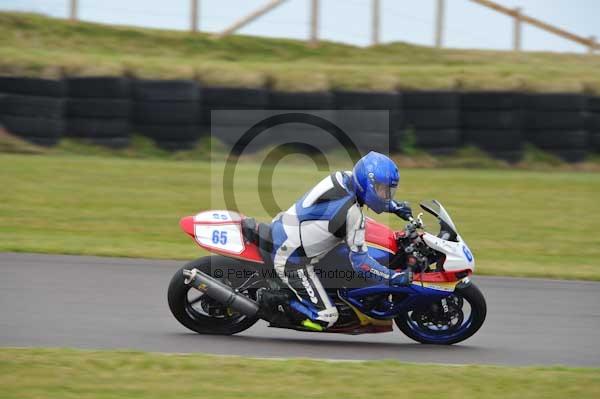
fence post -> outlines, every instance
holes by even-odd
[[[522,24],[522,20],[521,16],[522,12],[522,8],[518,7],[515,10],[514,20],[513,41],[513,50],[517,52],[521,51],[521,42]]]
[[[589,41],[590,39],[590,46],[588,46],[588,54],[594,54],[595,51],[597,47],[596,36],[590,36]]]
[[[378,45],[380,41],[380,0],[372,0],[372,45]]]
[[[435,43],[435,48],[441,48],[443,44],[444,17],[445,11],[445,0],[437,0],[436,15],[436,20]]]
[[[314,47],[318,46],[318,42],[319,14],[319,0],[311,0],[311,19],[310,38],[309,42],[310,46]]]
[[[74,22],[77,21],[78,17],[78,0],[70,0],[70,9],[69,20]]]
[[[195,33],[199,31],[199,23],[198,19],[199,9],[199,0],[190,0],[190,28],[191,32]]]

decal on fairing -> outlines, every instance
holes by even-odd
[[[241,221],[241,215],[235,212],[224,210],[211,210],[199,213],[194,216],[194,222],[199,223],[218,223],[233,222],[237,222]]]
[[[438,282],[434,283],[426,282],[421,282],[417,280],[413,280],[412,284],[426,288],[433,289],[441,291],[449,292],[453,292],[455,289],[458,282]]]
[[[209,249],[219,250],[232,254],[240,254],[244,251],[245,247],[240,225],[241,217],[238,213],[224,210],[210,210],[198,214],[194,216],[194,237],[200,245]]]
[[[239,254],[243,252],[245,247],[239,224],[196,224],[194,232],[195,234],[195,238],[200,245],[209,248],[221,250],[236,254]]]
[[[467,246],[465,245],[463,245],[462,248],[462,250],[466,258],[469,262],[472,262],[473,260],[473,256],[471,252]]]
[[[472,271],[474,268],[474,257],[466,245],[462,240],[460,236],[457,236],[457,241],[449,241],[435,236],[429,233],[425,232],[422,237],[426,244],[430,247],[445,254],[444,270],[449,271],[462,270],[467,269]]]

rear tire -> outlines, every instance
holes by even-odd
[[[183,269],[191,269],[195,268],[214,277],[211,271],[220,268],[231,267],[236,261],[231,259],[217,256],[205,257],[190,262],[176,272],[172,278],[168,290],[168,302],[170,310],[176,319],[183,325],[189,329],[198,333],[203,334],[232,335],[241,332],[249,328],[258,321],[258,317],[249,317],[238,314],[230,317],[219,318],[204,314],[204,315],[194,310],[188,300],[188,292],[195,289],[189,286],[184,283]],[[233,282],[232,286],[235,287],[242,282]]]
[[[467,286],[455,289],[454,295],[461,297],[464,301],[468,302],[471,308],[471,319],[470,323],[466,328],[462,328],[459,334],[450,334],[446,337],[441,336],[435,337],[427,334],[427,332],[416,327],[414,321],[411,320],[408,312],[395,318],[395,322],[399,329],[408,337],[418,342],[426,344],[451,345],[465,340],[470,337],[478,331],[485,320],[487,311],[487,307],[485,299],[482,292],[472,283]]]

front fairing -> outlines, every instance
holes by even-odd
[[[429,271],[425,273],[416,273],[412,283],[407,286],[391,286],[387,283],[356,288],[339,290],[338,295],[361,312],[370,317],[377,319],[386,319],[393,318],[403,312],[438,301],[453,294],[458,284],[468,284],[470,272],[474,271],[475,263],[474,258],[466,243],[458,233],[456,226],[450,216],[441,203],[435,200],[422,204],[423,208],[436,217],[440,223],[441,230],[438,236],[425,232],[420,235],[422,239],[428,247],[444,255],[443,271]],[[389,245],[378,245],[374,242],[368,242],[368,249],[371,256],[383,264],[387,264],[397,251],[389,251]],[[379,297],[380,301],[376,307],[365,307],[363,303],[364,298],[370,298],[374,296]]]
[[[469,270],[473,271],[475,266],[474,256],[458,232],[457,228],[449,214],[440,202],[436,200],[428,200],[422,202],[420,205],[423,209],[436,217],[440,224],[440,232],[437,236],[427,232],[423,233],[422,238],[429,247],[445,255],[445,260],[443,266],[445,271]]]
[[[457,241],[452,241],[446,240],[424,231],[422,238],[429,247],[445,255],[445,260],[443,265],[444,271],[470,270],[473,271],[475,266],[474,256],[460,235],[456,236]]]

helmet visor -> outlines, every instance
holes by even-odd
[[[376,192],[378,197],[384,200],[390,200],[394,197],[397,187],[392,187],[386,184],[380,183],[375,183],[374,186]]]

